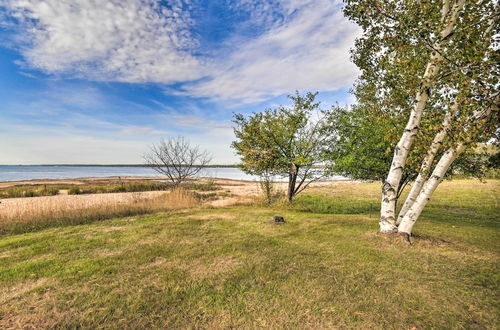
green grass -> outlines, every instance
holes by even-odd
[[[470,181],[456,181],[442,185],[415,227],[416,237],[412,246],[406,246],[396,237],[376,234],[378,217],[365,206],[377,203],[379,184],[339,184],[333,187],[316,189],[299,198],[293,207],[269,208],[250,206],[169,212],[116,219],[76,226],[67,226],[0,238],[0,328],[30,326],[42,327],[83,328],[360,328],[398,329],[419,328],[498,328],[500,267],[498,181],[483,184]],[[268,220],[275,215],[283,215],[288,223],[278,226]]]
[[[0,198],[10,198],[31,197],[48,196],[57,195],[60,189],[66,189],[68,186],[58,185],[21,185],[0,189]]]
[[[126,192],[156,191],[169,190],[174,188],[173,184],[169,182],[139,182],[137,183],[116,183],[112,184],[108,183],[100,184],[95,184],[73,185],[68,187],[68,194],[88,194],[103,193]],[[184,189],[200,191],[213,191],[221,188],[213,182],[189,182],[181,185]]]
[[[8,198],[31,197],[48,196],[57,195],[60,190],[67,190],[68,194],[72,195],[83,194],[109,193],[124,192],[160,191],[165,190],[169,190],[174,187],[172,183],[166,182],[118,182],[116,183],[82,184],[80,185],[21,185],[0,189],[0,198]],[[181,186],[186,189],[200,191],[214,191],[220,189],[220,186],[213,182],[193,182],[183,183]]]

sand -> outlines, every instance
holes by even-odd
[[[144,192],[105,193],[97,194],[72,195],[62,194],[51,196],[15,198],[0,199],[0,214],[8,210],[21,209],[28,207],[33,208],[51,205],[64,205],[64,208],[80,208],[84,205],[89,206],[107,205],[110,203],[129,203],[136,200],[152,198],[164,193],[166,191],[148,191]],[[211,200],[206,203],[214,207],[222,207],[242,203],[250,202],[261,193],[258,182],[252,181],[221,179],[199,179],[205,182],[212,181],[218,184],[221,188],[217,191],[220,195],[217,200]],[[143,177],[108,177],[106,178],[90,178],[68,179],[44,180],[35,180],[8,182],[0,182],[0,188],[4,188],[19,185],[37,185],[74,184],[78,185],[96,183],[115,183],[119,180],[127,182],[134,182],[155,181],[159,178]],[[312,184],[312,186],[321,186],[331,184],[333,181],[320,181]],[[276,189],[286,190],[286,182],[276,183]]]

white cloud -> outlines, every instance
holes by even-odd
[[[245,103],[262,101],[274,96],[291,93],[295,90],[310,90],[331,91],[351,86],[358,72],[349,59],[349,49],[353,46],[355,37],[360,33],[359,28],[343,17],[339,4],[334,1],[318,0],[317,1],[299,2],[285,1],[283,10],[291,17],[284,24],[273,27],[257,39],[239,41],[239,45],[228,58],[220,59],[213,69],[210,79],[184,86],[187,94],[221,100],[236,99]]]
[[[2,0],[10,14],[18,19],[20,28],[21,50],[26,65],[50,74],[75,76],[92,80],[138,83],[150,82],[163,84],[167,94],[205,97],[214,100],[231,100],[240,103],[251,103],[299,90],[332,91],[350,86],[357,75],[357,70],[349,60],[349,51],[361,30],[342,16],[340,1],[332,0],[282,0],[278,1],[240,0],[228,4],[233,10],[249,12],[249,19],[242,22],[231,37],[222,41],[217,49],[203,49],[203,40],[196,40],[189,29],[196,24],[190,13],[200,8],[188,0],[172,0],[168,1],[152,0]],[[167,85],[175,82],[183,83],[181,91]],[[256,35],[238,35],[243,31],[259,31]]]
[[[130,136],[138,136],[157,135],[167,135],[168,133],[167,131],[161,130],[156,129],[150,126],[127,126],[123,128],[119,131],[120,136],[121,135]]]
[[[202,71],[199,60],[190,54],[197,46],[189,32],[190,20],[188,11],[184,10],[181,1],[170,1],[169,8],[163,6],[156,0],[109,0],[105,1],[95,0],[62,1],[58,0],[7,0],[5,4],[12,15],[20,21],[21,32],[18,36],[23,45],[22,53],[28,65],[47,73],[56,74],[67,74],[94,80],[133,82],[154,82],[167,83],[194,79],[199,77]]]

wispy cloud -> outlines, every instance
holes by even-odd
[[[2,0],[9,15],[17,20],[18,46],[24,58],[22,65],[53,75],[76,77],[100,81],[114,81],[134,83],[162,83],[168,95],[182,95],[242,103],[251,103],[298,90],[332,91],[349,86],[357,75],[354,65],[349,62],[349,50],[360,30],[342,16],[340,1],[322,0],[281,0],[277,1],[247,0],[234,1],[227,5],[231,10],[249,13],[243,22],[230,22],[234,32],[219,42],[215,49],[203,49],[204,45],[192,31],[196,23],[193,18],[203,5],[200,1],[178,0],[163,1],[155,0],[108,0],[104,2],[96,0],[61,1],[57,0]],[[174,88],[171,83],[178,83]]]
[[[286,1],[283,9],[289,17],[283,24],[275,25],[257,39],[238,39],[237,46],[228,57],[216,63],[208,79],[184,86],[186,94],[221,100],[236,100],[246,103],[251,103],[265,100],[271,97],[291,92],[296,89],[305,90],[333,91],[351,85],[357,74],[356,67],[349,61],[349,50],[359,32],[358,28],[343,17],[339,4],[335,1],[318,0],[316,1]]]
[[[170,1],[168,6],[162,6],[159,1],[149,0],[110,0],[106,1],[88,0],[69,1],[51,0],[4,0],[4,5],[11,16],[18,20],[20,32],[17,36],[26,65],[51,74],[60,74],[98,80],[132,82],[152,82],[167,83],[194,79],[199,77],[203,71],[199,60],[191,54],[198,45],[189,32],[190,21],[188,4],[181,1]]]

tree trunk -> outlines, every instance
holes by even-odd
[[[444,119],[442,128],[436,135],[423,161],[418,175],[399,213],[397,225],[399,225],[407,211],[408,211],[415,201],[428,177],[434,159],[441,146],[443,141],[446,136],[451,125],[451,120],[458,107],[458,103],[455,102],[449,112],[447,112]]]
[[[295,194],[295,189],[298,172],[299,167],[295,164],[291,164],[290,169],[289,175],[288,190],[287,196],[288,198],[288,202],[291,203]]]
[[[407,237],[411,235],[413,226],[424,208],[430,199],[431,196],[444,177],[448,169],[453,162],[465,148],[465,144],[460,143],[455,146],[448,149],[443,155],[434,169],[433,173],[423,186],[415,201],[403,218],[398,228],[398,232],[403,234]]]
[[[436,41],[433,46],[434,50],[428,62],[418,91],[416,95],[416,103],[410,114],[410,116],[403,133],[394,151],[393,160],[386,179],[383,184],[382,188],[380,222],[380,231],[384,233],[396,232],[396,201],[397,193],[408,154],[417,133],[423,111],[427,103],[431,89],[434,84],[434,79],[439,72],[440,64],[443,58],[441,54],[441,41],[449,37],[452,33],[458,14],[463,7],[465,0],[460,0],[455,3],[451,11],[449,9],[449,2],[445,0],[443,5],[442,14],[442,20],[445,24],[443,29],[440,33],[440,40]]]
[[[435,52],[431,57],[426,69],[422,83],[416,97],[416,104],[410,115],[410,117],[402,136],[395,149],[392,163],[387,177],[382,186],[381,208],[380,221],[380,231],[387,233],[396,231],[396,202],[397,194],[406,160],[410,149],[418,130],[422,114],[428,99],[431,85],[431,78],[435,76],[439,68],[438,63],[441,59],[441,55]]]

